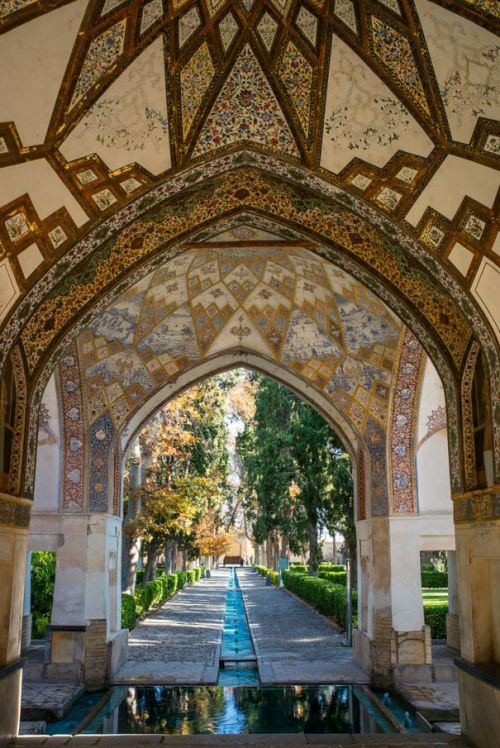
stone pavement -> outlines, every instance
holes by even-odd
[[[446,722],[459,720],[459,705],[458,682],[444,682],[442,683],[398,684],[397,691],[401,693],[424,718],[432,722],[436,720]]]
[[[26,720],[38,720],[52,717],[58,719],[62,717],[76,700],[84,693],[85,687],[79,683],[62,683],[23,681],[21,707],[21,719]]]
[[[299,748],[310,745],[320,748],[386,748],[390,746],[401,746],[401,748],[438,748],[448,746],[455,748],[473,748],[466,738],[443,734],[406,734],[359,735],[283,734],[267,735],[263,734],[243,735],[199,735],[195,736],[183,735],[87,735],[48,737],[20,737],[4,745],[0,737],[0,747],[19,748],[52,748],[65,745],[71,748],[85,748],[92,746],[99,748],[115,748],[158,745],[176,748],[197,748],[202,746],[214,748],[251,748],[256,745],[265,748]]]
[[[208,685],[217,683],[217,678],[229,571],[223,569],[212,572],[211,579],[202,579],[193,586],[179,592],[159,609],[143,621],[130,633],[128,661],[113,679],[113,684],[193,684]]]
[[[344,638],[328,620],[284,589],[266,587],[262,578],[250,569],[241,569],[237,571],[256,652],[261,682],[265,685],[276,684],[312,684],[341,683],[358,684],[370,682],[365,673],[352,660],[352,649],[343,646]]]

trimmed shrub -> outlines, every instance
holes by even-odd
[[[177,589],[182,590],[186,586],[187,578],[186,572],[182,571],[175,571],[174,573],[177,577]]]
[[[196,571],[197,570],[193,569],[187,571],[187,582],[189,585],[193,585],[195,583],[196,579]]]
[[[201,578],[205,578],[206,576],[206,572],[207,570],[205,566],[201,566],[200,568],[201,574]]]
[[[162,602],[163,598],[163,585],[161,579],[157,579],[146,583],[144,587],[144,594],[143,598],[145,610],[149,610],[152,605],[158,605]]]
[[[136,586],[142,584],[145,572],[145,569],[141,568],[136,571]]]
[[[319,571],[322,572],[345,572],[346,570],[344,565],[324,563],[319,565]]]
[[[254,567],[257,571],[262,577],[269,577],[273,585],[277,585],[279,580],[279,576],[278,572],[276,572],[263,566],[258,565]]]
[[[424,620],[425,624],[430,626],[432,639],[446,639],[446,615],[448,611],[448,603],[430,601],[426,601],[424,604]]]
[[[285,587],[298,596],[315,607],[322,613],[334,619],[339,626],[345,629],[346,623],[347,601],[347,592],[345,587],[318,577],[313,577],[308,575],[285,572],[283,576]],[[357,625],[357,591],[353,589],[352,594],[353,618],[353,627]]]
[[[134,596],[136,617],[142,616],[146,610],[144,602],[144,589],[140,586],[136,588]]]
[[[177,577],[173,574],[161,574],[157,579],[162,583],[163,589],[162,601],[167,599],[173,595],[177,588]]]
[[[130,630],[134,627],[136,619],[136,604],[135,600],[133,596],[127,593],[122,593],[121,626]]]
[[[325,571],[319,571],[319,577],[326,580],[331,582],[345,587],[347,584],[347,573],[344,571],[337,571],[333,572]]]
[[[279,581],[279,576],[278,572],[268,569],[266,575],[266,576],[270,578],[272,586],[273,585],[277,585]]]
[[[421,586],[427,588],[440,588],[447,587],[448,583],[448,576],[447,572],[429,571],[421,571]]]
[[[422,564],[421,567],[421,572],[433,572],[434,570],[434,568],[432,564]]]
[[[295,573],[307,573],[308,571],[307,566],[302,564],[291,564],[289,568],[289,571]]]
[[[201,579],[202,575],[202,571],[201,567],[197,567],[194,569],[195,573],[195,580],[198,581]]]

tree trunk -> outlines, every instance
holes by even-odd
[[[183,548],[182,551],[182,569],[183,571],[187,571],[187,549]]]
[[[281,557],[286,558],[288,558],[289,552],[289,535],[285,533],[281,535]]]
[[[140,556],[141,546],[142,542],[141,538],[133,539],[122,531],[122,571],[121,575],[122,591],[134,595],[136,582],[136,573]],[[136,518],[140,508],[140,501],[137,497],[136,494],[142,483],[142,469],[139,445],[137,444],[134,459],[129,460],[129,497],[126,516],[123,519],[123,530],[127,524]]]
[[[312,521],[309,525],[309,570],[311,575],[316,576],[318,575],[318,569],[319,565],[318,560],[318,532],[317,523],[312,523]]]
[[[157,549],[153,548],[148,548],[147,561],[144,576],[144,584],[155,579],[156,575],[157,557]]]
[[[167,574],[171,574],[173,572],[174,568],[173,549],[174,551],[173,545],[174,545],[172,540],[167,540],[165,544],[165,548],[164,552],[165,556],[165,569]]]

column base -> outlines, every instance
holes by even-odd
[[[376,628],[377,637],[371,640],[365,633],[358,631],[353,632],[353,659],[369,676],[374,684],[384,687],[394,682],[414,682],[425,681],[430,682],[434,680],[432,664],[432,645],[430,631],[430,627],[425,625],[418,631],[400,632],[388,627],[383,619]]]
[[[362,668],[374,685],[381,687],[386,687],[392,682],[392,678],[390,658],[390,638],[384,642],[372,639],[364,632],[357,630],[353,630],[353,661]]]
[[[3,738],[13,737],[17,736],[19,726],[21,703],[22,673],[22,667],[25,660],[20,660],[15,663],[4,667],[0,669],[0,735]]]
[[[111,635],[108,641],[106,634],[106,621],[102,619],[89,620],[88,625],[76,626],[49,625],[48,632],[46,664],[44,670],[44,678],[50,681],[71,682],[82,682],[90,690],[99,689],[107,685],[116,673],[127,662],[128,648],[128,630],[124,629]]]
[[[478,748],[497,748],[500,731],[500,664],[490,664],[473,666],[460,658],[456,658],[455,663],[457,667],[460,704],[461,725],[462,731]]]

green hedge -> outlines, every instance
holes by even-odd
[[[447,572],[429,571],[421,571],[421,583],[422,587],[429,588],[440,588],[447,587],[448,583],[448,576]]]
[[[178,577],[174,574],[167,574],[163,576],[162,581],[164,585],[165,591],[165,597],[169,597],[173,595],[177,591],[178,581]]]
[[[51,615],[55,582],[56,556],[55,552],[51,551],[33,551],[31,557],[31,603],[32,625],[32,639],[45,639],[46,631]]]
[[[145,568],[141,568],[136,571],[136,586],[142,584],[145,572]]]
[[[279,576],[278,572],[276,572],[263,566],[255,565],[254,567],[259,574],[263,577],[269,577],[273,585],[277,585],[279,580]]]
[[[446,615],[448,611],[448,603],[427,601],[424,604],[424,622],[431,627],[431,635],[432,639],[446,639]]]
[[[153,605],[159,605],[163,599],[163,585],[160,579],[148,582],[144,585],[143,603],[146,610],[148,610]]]
[[[136,619],[136,602],[133,596],[126,593],[122,593],[122,601],[121,624],[122,628],[132,629],[134,627]]]
[[[186,573],[187,577],[187,581],[188,585],[193,585],[196,581],[196,571],[197,570],[193,569],[192,570],[188,570]]]
[[[319,567],[319,571],[322,572],[344,572],[346,571],[345,566],[337,564],[330,564],[326,563],[324,564],[320,564]]]
[[[331,582],[345,587],[347,584],[347,573],[344,571],[337,571],[333,572],[325,571],[319,571],[319,577],[326,580]]]
[[[308,575],[285,572],[283,578],[285,587],[292,592],[315,607],[322,613],[334,619],[341,627],[345,629],[346,621],[347,592],[345,587],[339,585],[318,577],[313,577]],[[357,626],[357,591],[353,589],[352,594],[353,618],[353,627]]]
[[[307,573],[308,569],[306,565],[300,564],[291,564],[289,568],[290,573],[291,572],[298,573]]]
[[[175,571],[174,573],[177,577],[177,589],[182,590],[186,586],[187,578],[186,572],[182,571]]]

